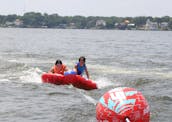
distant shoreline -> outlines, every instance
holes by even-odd
[[[137,29],[133,30],[127,30],[113,29],[76,29],[78,28],[74,29],[70,29],[69,27],[69,29],[65,28],[67,29],[61,28],[40,28],[42,27],[38,28],[30,27],[31,28],[23,27],[25,28],[17,27],[0,27],[0,29],[48,29],[46,30],[51,29],[49,30],[54,29],[55,29],[59,30],[57,29],[62,30],[96,30],[94,31],[98,30],[102,31],[100,30],[109,31],[114,31],[112,30],[117,31],[155,31],[153,32],[160,31],[164,31],[165,32],[172,31],[172,30],[135,30]]]
[[[44,28],[65,29],[92,29],[99,30],[97,29],[106,30],[141,30],[162,31],[171,31],[172,29],[172,17],[167,16],[161,17],[148,17],[144,16],[136,17],[114,17],[116,16],[110,17],[90,16],[91,17],[77,16],[60,16],[57,14],[50,14],[52,15],[38,13],[34,12],[28,12],[21,16],[13,14],[14,15],[0,15],[0,27],[9,28]]]

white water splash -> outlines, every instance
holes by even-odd
[[[82,95],[91,103],[95,105],[97,104],[97,100],[96,100],[90,96],[89,96],[85,94]]]
[[[24,70],[21,77],[20,75],[20,80],[23,82],[28,83],[32,82],[37,83],[42,83],[41,78],[41,74],[44,72],[42,71],[38,68],[37,67],[35,68],[31,68],[25,71]]]
[[[1,79],[0,77],[0,82],[9,82],[9,79]]]
[[[166,70],[168,70],[168,68],[159,68],[145,69],[141,69],[137,68],[133,69],[124,68],[116,67],[104,66],[100,65],[96,64],[98,65],[91,65],[89,66],[93,69],[97,69],[98,72],[105,74],[116,74],[131,75],[139,75],[148,76],[159,77],[167,79],[166,78],[172,79],[172,72],[170,71],[167,72]]]
[[[90,96],[85,94],[82,90],[78,89],[76,89],[76,91],[89,101],[91,103],[95,105],[97,104],[97,100],[96,100]]]
[[[104,77],[102,77],[95,80],[95,81],[97,85],[97,86],[99,89],[110,86],[114,86],[115,83],[114,83],[106,78]]]

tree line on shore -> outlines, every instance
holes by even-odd
[[[159,17],[155,17],[147,16],[149,17],[144,16],[132,17],[114,17],[116,16],[109,17],[91,16],[87,17],[81,16],[60,16],[57,14],[52,14],[48,15],[47,13],[42,14],[38,12],[28,12],[21,16],[22,15],[11,14],[13,15],[0,15],[0,27],[11,27],[36,28],[66,28],[85,29],[126,29],[127,25],[129,24],[133,25],[133,28],[139,28],[143,27],[148,19],[152,21],[153,22],[161,23],[164,22],[168,23],[168,27],[171,31],[172,27],[172,17],[167,16]],[[126,27],[125,28],[121,28],[124,27]],[[127,29],[131,29],[129,28],[127,28]]]

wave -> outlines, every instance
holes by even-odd
[[[45,72],[41,70],[41,69],[37,67],[33,67],[28,65],[29,63],[25,61],[21,60],[12,59],[4,60],[1,59],[0,62],[0,69],[3,69],[2,74],[0,76],[1,81],[7,81],[27,83],[42,83],[41,79],[41,75]],[[110,86],[114,86],[114,82],[110,81],[108,78],[97,75],[94,81],[95,81],[100,89],[106,87]],[[118,84],[115,84],[115,86],[118,86]],[[30,60],[28,59],[27,59],[28,61]],[[46,62],[47,64],[46,60],[44,63]],[[24,62],[26,63],[23,63]]]
[[[130,85],[136,87],[137,87],[149,84],[150,83],[157,82],[157,80],[145,78],[140,78],[133,80],[134,81],[126,82],[126,85]]]
[[[172,79],[172,73],[170,70],[169,72],[167,68],[155,68],[149,69],[129,68],[114,67],[110,66],[100,65],[91,65],[88,67],[92,67],[90,68],[95,70],[93,71],[95,71],[99,74],[105,74],[114,75],[112,74],[119,75],[128,75],[141,76],[145,76],[154,77],[168,79]]]
[[[156,95],[158,96],[148,96],[146,97],[150,104],[151,110],[151,120],[158,121],[163,121],[167,120],[168,122],[171,120],[167,119],[171,117],[171,107],[172,107],[171,105],[172,101],[172,97],[171,97],[167,95],[161,95],[163,96]],[[164,118],[165,115],[167,118]]]
[[[41,75],[43,72],[43,71],[36,67],[37,68],[31,68],[27,70],[23,71],[22,70],[22,75],[19,77],[21,82],[28,83],[32,83],[30,82],[37,83],[42,83],[41,79]]]
[[[170,101],[171,102],[172,101],[172,97],[171,97],[167,95],[163,96],[150,96],[147,98],[151,101],[156,101],[154,102],[163,101]]]
[[[99,78],[95,79],[95,81],[99,89],[100,89],[110,86],[117,86],[115,87],[122,85],[118,82],[113,82],[107,78],[105,77],[97,77]]]
[[[31,67],[24,63],[22,63],[16,60],[6,60],[0,59],[0,67],[1,71],[0,69],[1,74],[0,77],[0,81],[16,82],[20,82],[31,83],[29,82],[41,83],[41,74],[44,72],[37,67]]]

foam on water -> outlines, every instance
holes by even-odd
[[[91,103],[95,105],[97,104],[97,100],[96,100],[92,97],[83,92],[84,91],[80,89],[76,89],[76,91],[80,94]]]
[[[42,70],[37,67],[31,67],[27,65],[28,64],[21,61],[22,60],[12,59],[1,59],[2,64],[3,64],[5,65],[1,65],[4,70],[3,69],[3,74],[0,75],[0,81],[13,82],[19,82],[30,83],[32,82],[37,83],[41,83],[41,75],[43,72]]]
[[[96,100],[90,96],[89,96],[85,94],[82,95],[91,103],[95,105],[97,104],[97,100]]]
[[[95,80],[95,81],[99,89],[110,86],[111,86],[115,84],[106,78],[104,77],[100,77]]]
[[[34,82],[35,83],[42,83],[41,79],[41,75],[43,72],[43,71],[36,67],[37,68],[31,68],[27,70],[22,72],[22,76],[20,76],[20,78],[21,82],[28,83]]]
[[[0,77],[0,82],[9,82],[9,79],[1,79]]]
[[[142,69],[138,68],[140,69],[135,68],[131,69],[132,68],[128,69],[130,68],[124,68],[114,67],[106,66],[100,65],[102,66],[96,65],[90,65],[91,68],[96,69],[96,71],[101,73],[102,74],[117,74],[132,75],[141,75],[148,76],[159,77],[167,79],[166,78],[172,79],[172,73],[170,70],[169,72],[167,68],[158,68],[146,69]]]

